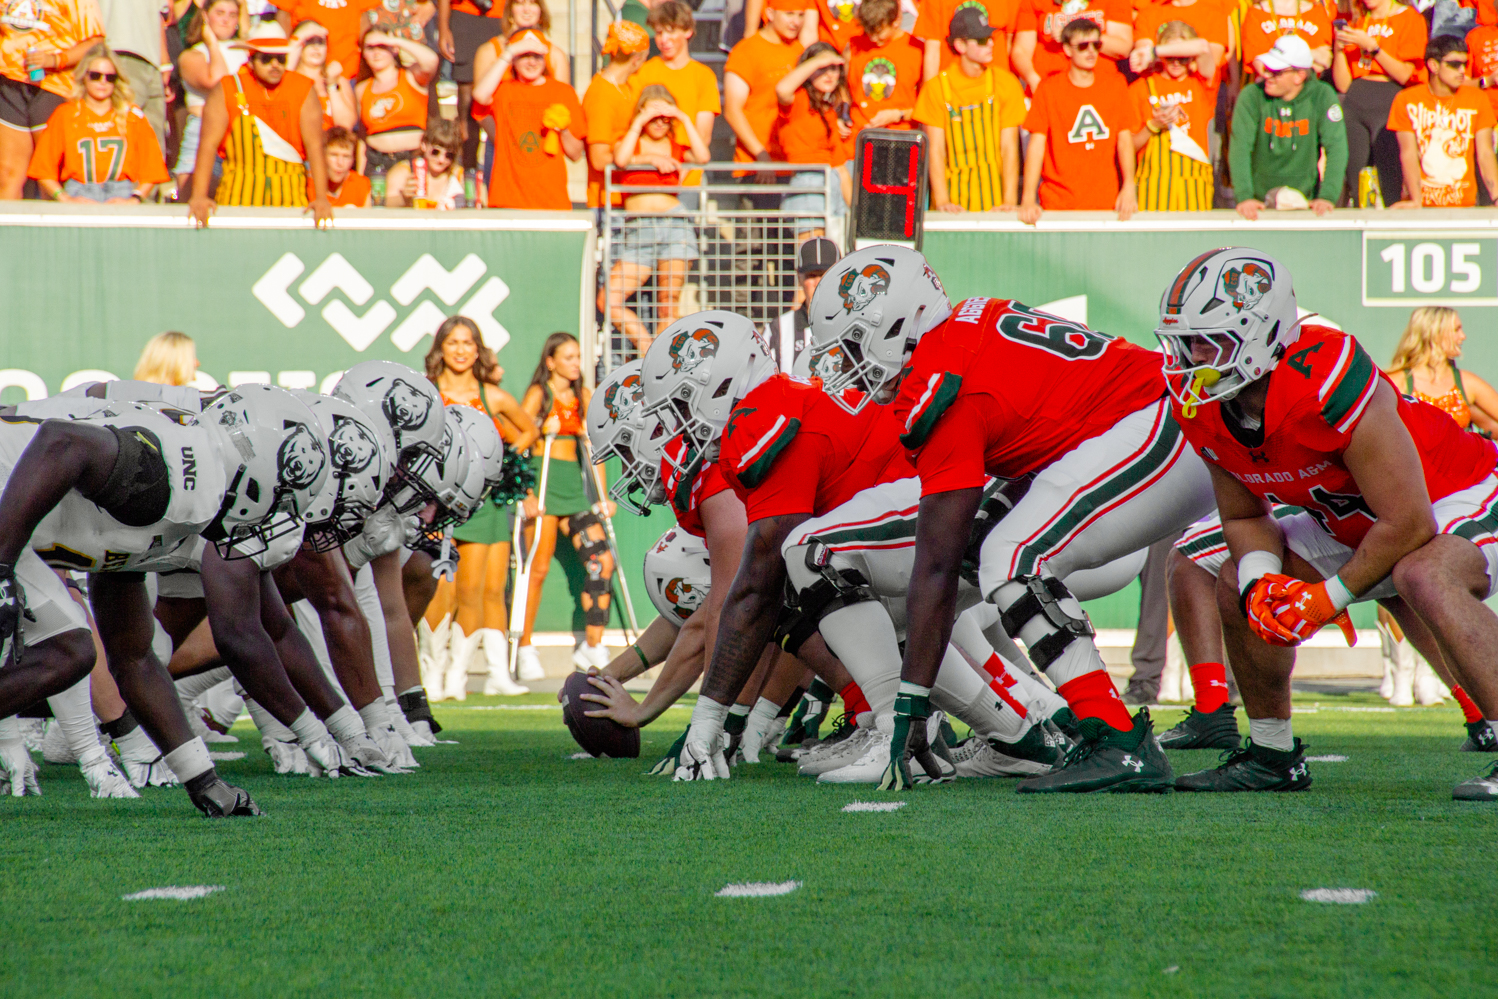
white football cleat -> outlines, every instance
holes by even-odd
[[[836,769],[826,771],[817,776],[817,782],[833,784],[856,783],[879,784],[888,767],[890,758],[890,733],[875,728],[871,737],[863,739],[864,752],[854,761]],[[918,766],[912,760],[912,775]]]
[[[42,757],[44,762],[55,764],[75,764],[81,761],[68,742],[60,724],[55,719],[48,723],[46,732],[42,741]]]
[[[725,753],[727,741],[727,734],[720,733],[713,746],[701,741],[689,741],[683,746],[673,778],[674,781],[687,781],[729,779],[730,772]]]
[[[95,759],[80,764],[80,769],[93,798],[140,798],[139,793],[115,765],[109,755],[101,748]]]
[[[436,733],[432,732],[430,723],[425,720],[421,720],[411,723],[412,729],[419,741],[416,745],[427,746],[433,746],[449,740],[437,740]]]
[[[850,738],[832,744],[822,743],[810,750],[801,757],[798,766],[798,773],[803,776],[817,776],[843,767],[855,762],[867,751],[870,740],[880,738],[877,728],[859,727]]]
[[[275,774],[297,774],[306,775],[311,773],[307,758],[302,748],[294,743],[275,740],[268,737],[262,740],[265,751],[271,758]]]
[[[533,645],[522,645],[517,647],[516,662],[516,675],[520,681],[536,681],[544,679],[546,675],[538,654]]]
[[[404,744],[408,747],[427,744],[418,741],[418,736],[396,700],[392,698],[385,698],[388,708],[392,726]]]
[[[1010,757],[995,749],[983,738],[974,735],[950,750],[957,777],[967,778],[1033,776],[1052,772],[1052,766],[1041,762]]]
[[[401,774],[410,772],[392,763],[386,754],[367,732],[361,732],[339,742],[347,756],[359,766],[374,773]]]
[[[768,719],[767,727],[747,726],[741,739],[738,753],[739,761],[748,764],[759,764],[762,752],[771,751],[784,733],[787,719],[780,717]]]
[[[138,727],[114,742],[120,765],[132,785],[138,789],[148,786],[163,787],[174,787],[180,783],[165,762],[164,756],[146,734],[144,729]]]
[[[226,680],[203,692],[196,700],[202,710],[204,724],[211,730],[225,736],[245,709],[244,698],[236,691],[234,680]],[[232,737],[229,737],[229,741],[238,741]]]
[[[33,753],[41,752],[47,724],[45,719],[33,718],[18,718],[18,722],[23,741],[28,751]]]

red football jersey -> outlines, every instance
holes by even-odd
[[[1270,502],[1304,507],[1333,538],[1355,549],[1376,519],[1341,458],[1380,381],[1387,379],[1351,335],[1320,326],[1302,325],[1298,340],[1270,376],[1261,444],[1248,445],[1224,422],[1221,402],[1199,406],[1194,417],[1184,418],[1179,403],[1173,402],[1174,414],[1189,442],[1205,460],[1228,471],[1253,493]],[[1421,455],[1426,489],[1433,500],[1472,486],[1493,471],[1498,455],[1492,443],[1460,429],[1448,415],[1432,405],[1400,397],[1399,412]]]
[[[914,351],[911,366],[893,406],[902,428],[902,442],[914,453],[924,495],[984,486],[985,475],[1011,479],[1041,468],[1161,398],[1166,393],[1161,354],[1008,300],[974,297],[961,302],[949,318],[924,336]]]
[[[749,524],[768,517],[794,514],[821,515],[835,508],[865,488],[915,475],[898,440],[899,427],[889,407],[868,406],[858,415],[850,415],[815,384],[782,374],[773,377],[750,392],[736,407],[723,434],[718,465],[727,481],[744,503]]]
[[[688,482],[669,462],[663,459],[660,470],[669,501],[680,528],[699,539],[705,539],[705,530],[700,513],[701,504],[710,497],[727,490],[729,486],[716,463],[705,463]],[[664,450],[673,460],[679,460],[687,447],[683,438],[679,436],[667,444]]]

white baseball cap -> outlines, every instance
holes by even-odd
[[[1311,51],[1306,41],[1296,35],[1286,34],[1277,39],[1270,51],[1257,58],[1267,71],[1276,72],[1287,69],[1311,69],[1313,65]]]

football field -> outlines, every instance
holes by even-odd
[[[44,798],[0,799],[1,994],[8,997],[125,996],[677,996],[855,997],[1184,996],[1477,996],[1494,994],[1497,805],[1452,802],[1450,786],[1482,769],[1488,758],[1454,751],[1465,733],[1455,707],[1390,710],[1374,695],[1297,697],[1296,727],[1314,761],[1311,791],[1293,795],[1015,796],[1012,780],[975,780],[892,795],[864,786],[821,787],[774,762],[735,769],[732,781],[681,785],[642,775],[687,723],[680,707],[645,732],[641,760],[579,760],[551,695],[435,706],[451,744],[417,751],[424,768],[413,776],[329,782],[274,775],[247,721],[234,728],[245,758],[219,763],[223,775],[249,790],[268,814],[263,820],[204,821],[180,790],[153,790],[137,801],[91,801],[76,767],[43,765]],[[126,900],[122,897],[164,886],[223,886],[201,898]],[[725,886],[760,883],[792,888],[774,897],[719,897]],[[1178,773],[1216,764],[1215,751],[1169,754]],[[1316,889],[1362,889],[1360,905],[1305,900]],[[895,811],[844,811],[849,803],[903,802]],[[1160,711],[1157,732],[1180,716]]]

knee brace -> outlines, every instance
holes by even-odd
[[[572,516],[570,526],[575,547],[584,564],[590,581],[602,579],[604,571],[603,556],[609,553],[609,546],[606,538],[595,540],[588,536],[588,529],[592,526],[601,524],[598,519],[591,511]]]
[[[1013,580],[1026,588],[1025,592],[1006,608],[1002,608],[1001,621],[1004,630],[1011,636],[1018,636],[1034,619],[1041,618],[1047,633],[1035,642],[1026,642],[1030,657],[1037,667],[1044,671],[1075,639],[1094,636],[1094,631],[1086,615],[1074,616],[1061,606],[1061,601],[1075,599],[1062,581],[1051,576],[1034,575]]]
[[[830,564],[831,550],[813,538],[806,551],[806,566],[821,577],[800,592],[788,592],[787,608],[776,627],[775,640],[786,652],[795,655],[805,641],[815,634],[823,617],[847,606],[876,599],[869,587],[869,582],[856,570],[835,568]]]
[[[604,601],[611,595],[611,580],[600,577],[594,578],[590,572],[590,577],[583,583],[582,592],[591,598],[591,606],[585,609],[584,617],[586,626],[607,626],[610,613],[610,605]]]

